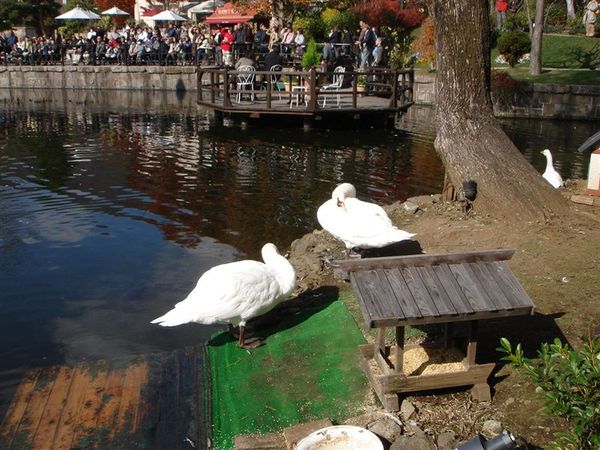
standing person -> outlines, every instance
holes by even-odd
[[[508,0],[497,0],[496,3],[496,8],[497,16],[496,14],[497,22],[497,29],[501,31],[503,31],[506,18],[506,13],[508,9]]]
[[[233,61],[232,48],[234,37],[230,32],[228,27],[224,27],[221,31],[222,39],[220,46],[223,56],[223,61],[225,66],[233,67],[234,63]]]
[[[595,32],[596,14],[600,6],[596,0],[591,0],[586,5],[583,17],[583,23],[585,27],[586,31],[586,36],[591,37],[595,37]]]

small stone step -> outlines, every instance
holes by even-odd
[[[288,450],[292,450],[299,441],[311,433],[322,428],[332,426],[332,422],[328,419],[321,420],[300,424],[284,429],[283,433]]]
[[[255,435],[240,435],[235,437],[234,442],[234,450],[285,450],[287,449],[284,437],[281,433],[269,433],[271,434]]]

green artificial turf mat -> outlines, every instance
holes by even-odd
[[[229,334],[223,333],[213,338],[209,344],[209,354],[211,366],[213,442],[215,449],[223,450],[232,448],[234,435],[277,432],[288,426],[318,419],[329,418],[335,422],[359,413],[369,391],[367,381],[359,367],[359,351],[357,346],[366,342],[342,300],[336,300],[309,306],[282,318],[270,329],[258,330],[257,335],[266,336],[265,345],[251,351],[238,348]]]

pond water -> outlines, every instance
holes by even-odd
[[[293,240],[318,227],[315,213],[336,184],[346,180],[355,184],[361,197],[385,204],[412,196],[441,191],[444,171],[432,145],[435,135],[431,108],[416,107],[391,131],[334,131],[266,130],[213,127],[205,113],[191,115],[177,110],[150,112],[149,107],[131,111],[100,110],[82,105],[51,112],[5,104],[0,110],[0,301],[4,323],[0,331],[0,412],[4,409],[23,372],[29,367],[174,349],[206,340],[216,328],[190,325],[165,330],[148,324],[189,293],[201,273],[214,265],[246,257],[257,258],[263,242],[272,241],[285,251]],[[510,120],[503,122],[508,134],[540,172],[545,162],[539,150],[551,147],[563,177],[586,177],[586,159],[573,150],[596,130],[593,123]]]

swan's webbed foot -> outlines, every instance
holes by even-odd
[[[255,337],[245,339],[245,326],[241,325],[239,327],[239,337],[237,346],[240,348],[249,349],[254,349],[262,345],[263,345],[263,341]]]

